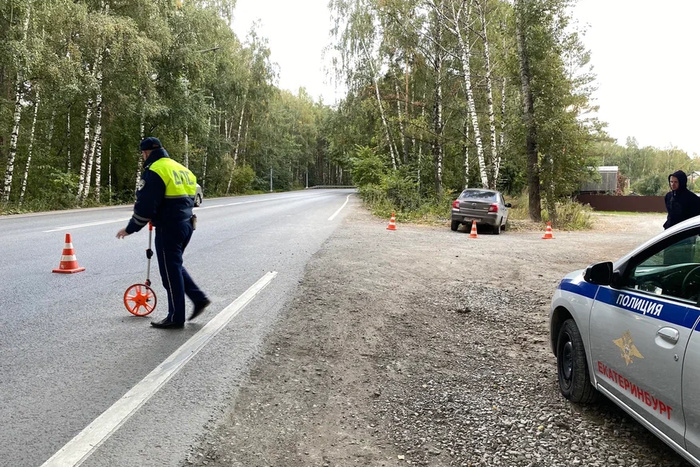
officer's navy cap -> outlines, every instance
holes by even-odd
[[[157,138],[153,137],[148,137],[143,139],[140,143],[140,150],[143,151],[157,149],[161,148],[162,146],[160,142]]]

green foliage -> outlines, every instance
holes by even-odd
[[[352,168],[352,177],[355,184],[360,187],[368,185],[381,185],[386,176],[386,171],[384,163],[372,148],[357,145],[355,156],[351,158]]]
[[[450,204],[435,197],[419,197],[406,180],[402,181],[397,180],[391,181],[387,179],[383,185],[368,184],[359,187],[359,195],[367,207],[376,215],[383,218],[387,218],[394,212],[397,217],[397,222],[406,221],[411,221],[430,224],[444,224],[446,219],[450,217],[451,209]]]
[[[346,97],[333,108],[313,101],[302,87],[295,94],[275,88],[276,71],[266,39],[254,29],[238,38],[229,27],[234,0],[212,2],[33,0],[30,16],[27,0],[0,3],[0,123],[0,166],[10,173],[10,136],[13,131],[18,76],[22,111],[7,209],[18,209],[23,169],[27,163],[29,147],[34,147],[23,210],[74,207],[83,157],[95,139],[97,96],[102,99],[101,199],[88,198],[88,204],[132,202],[139,164],[138,141],[144,134],[158,136],[174,159],[189,164],[209,196],[241,192],[297,189],[317,185],[359,185],[361,196],[384,215],[395,210],[405,219],[435,215],[449,217],[449,192],[482,185],[482,173],[503,192],[513,195],[526,188],[525,132],[522,117],[522,96],[512,3],[488,0],[460,10],[458,1],[422,2],[415,0],[331,0],[338,76],[349,88]],[[619,165],[635,190],[646,193],[665,191],[667,175],[676,170],[695,171],[695,161],[678,149],[639,148],[633,139],[624,148],[611,142],[596,119],[586,118],[593,77],[588,66],[589,57],[568,17],[568,0],[533,0],[524,2],[528,58],[531,63],[541,187],[549,215],[555,218],[560,200],[573,193],[594,165]],[[463,58],[455,23],[472,48],[469,62]],[[33,105],[39,105],[35,139],[30,140]],[[467,100],[466,75],[472,76],[473,103]],[[86,175],[95,190],[94,172]],[[487,76],[492,84],[490,96],[486,91]],[[485,38],[491,54],[487,65]],[[484,11],[484,30],[478,11]],[[478,146],[474,125],[480,130]]]
[[[586,230],[592,228],[593,223],[592,216],[593,209],[588,205],[583,205],[571,199],[563,198],[556,203],[556,210],[557,216],[556,220],[552,220],[547,210],[543,210],[541,214],[544,222],[552,221],[552,227],[559,230]],[[509,200],[513,206],[509,209],[509,222],[517,220],[526,220],[529,218],[528,207],[528,194],[524,190],[521,194],[514,198]]]
[[[332,155],[329,150],[332,132],[323,132],[335,115],[329,107],[314,102],[302,88],[297,95],[274,88],[275,73],[266,39],[252,29],[242,41],[229,28],[234,0],[211,2],[186,2],[131,0],[116,2],[88,2],[73,0],[33,0],[30,15],[28,0],[0,2],[0,57],[0,143],[0,164],[12,178],[8,184],[8,206],[18,204],[23,170],[29,146],[34,148],[23,209],[73,207],[78,185],[65,183],[59,188],[47,179],[52,173],[79,174],[94,143],[96,124],[101,123],[101,199],[87,198],[86,203],[132,202],[139,161],[137,145],[141,136],[159,136],[172,158],[188,165],[197,175],[208,196],[249,190],[256,185],[269,187],[270,168],[275,190],[319,184],[350,184],[349,158],[346,147]],[[17,77],[20,81],[21,118],[15,159],[10,159],[9,136],[13,133]],[[31,112],[35,102],[39,104],[35,139],[30,142]],[[93,173],[82,175],[95,187],[96,161],[92,166]],[[102,115],[98,122],[96,102],[102,100]]]
[[[391,173],[382,183],[385,188],[387,199],[398,211],[405,212],[415,211],[419,209],[423,202],[418,191],[418,186],[416,182],[408,177],[402,175],[398,172]]]
[[[593,225],[593,221],[591,216],[592,210],[589,205],[583,205],[573,200],[562,200],[557,203],[556,209],[557,217],[555,221],[551,220],[548,211],[543,211],[542,216],[544,222],[552,221],[552,227],[561,230],[586,230],[591,229]]]
[[[658,174],[653,174],[639,180],[631,186],[632,190],[639,195],[650,196],[664,195],[669,189],[667,179]]]
[[[252,167],[248,165],[244,165],[240,166],[237,166],[233,171],[231,189],[233,193],[244,193],[248,192],[252,189],[255,178],[255,173]]]

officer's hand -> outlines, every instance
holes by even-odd
[[[127,233],[126,228],[123,228],[117,232],[116,237],[116,238],[121,239],[129,235],[129,233]]]

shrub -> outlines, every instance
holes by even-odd
[[[367,185],[380,185],[385,177],[385,170],[384,165],[380,157],[375,153],[373,149],[365,146],[356,146],[356,156],[351,158],[352,166],[352,175],[354,183],[359,187]]]
[[[593,222],[591,217],[592,209],[589,205],[583,205],[573,200],[568,199],[556,203],[557,215],[557,219],[556,223],[553,227],[563,230],[586,230],[592,228]],[[549,217],[547,212],[543,210],[543,220],[548,221]]]
[[[231,190],[235,193],[245,193],[251,190],[256,177],[253,168],[246,164],[237,166],[233,170],[232,177]]]

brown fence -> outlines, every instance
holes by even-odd
[[[579,203],[588,204],[597,211],[615,211],[638,212],[666,212],[666,210],[663,196],[628,196],[598,195],[583,194],[577,196],[576,199]]]

